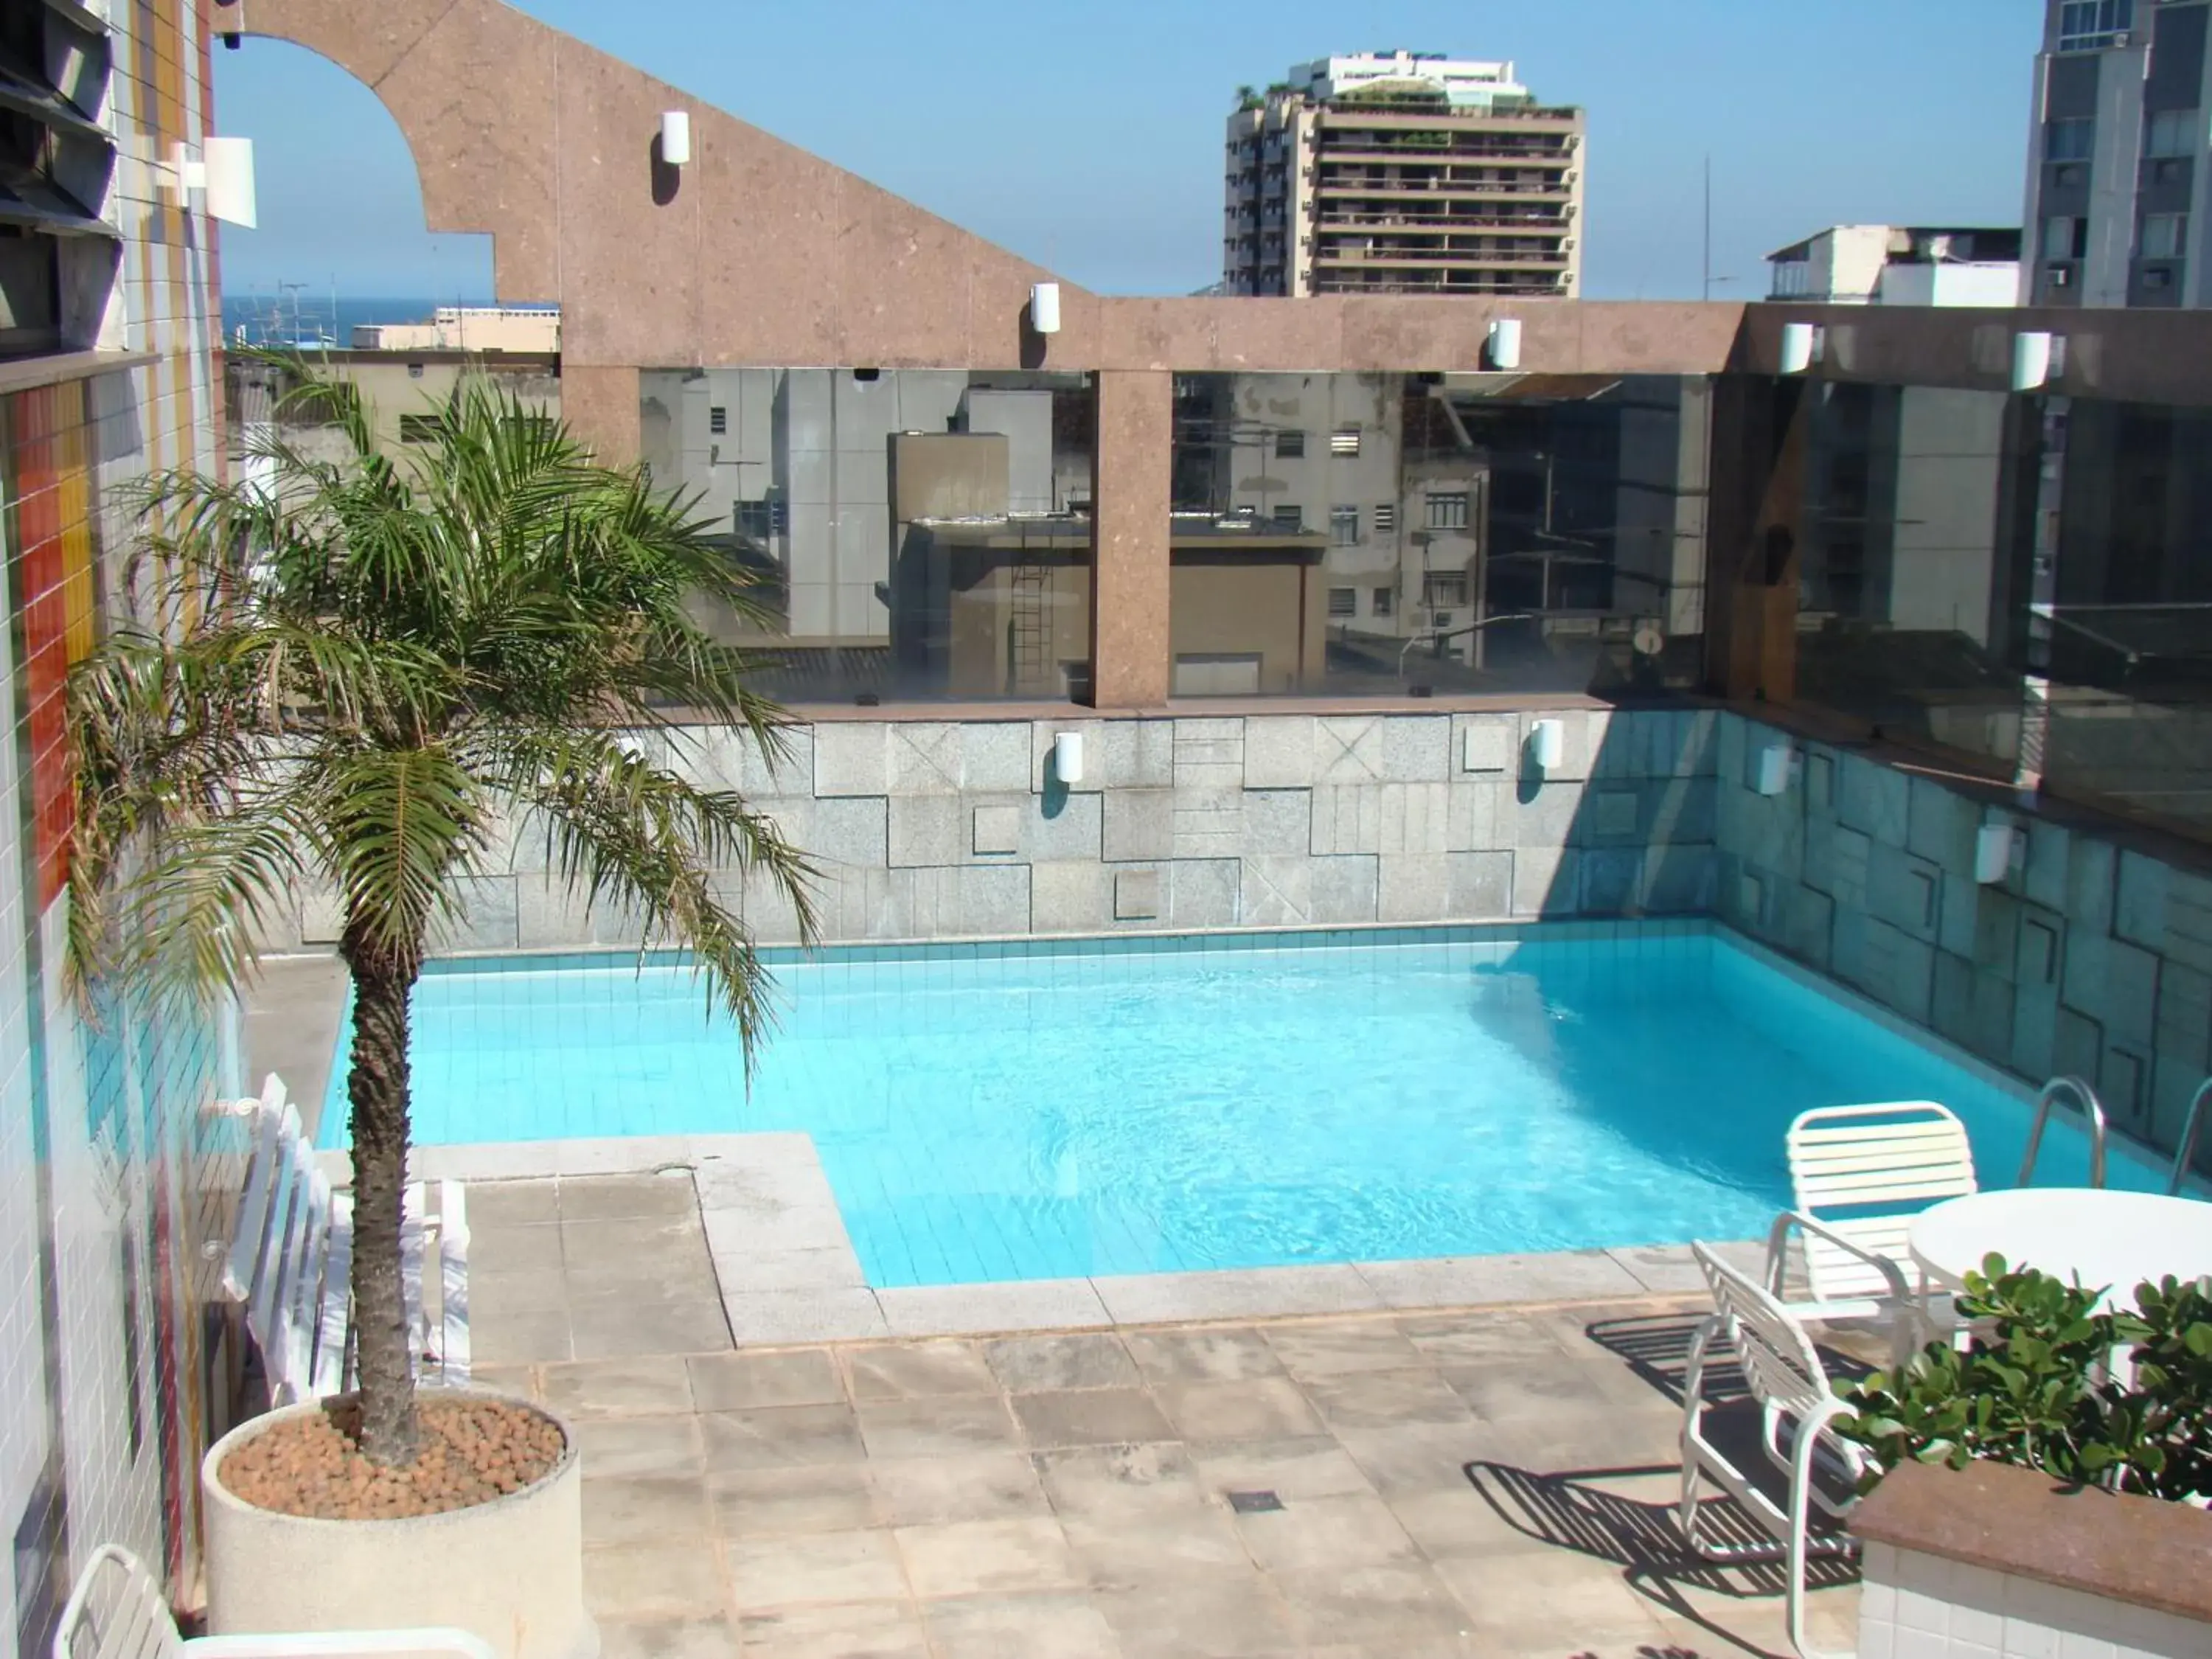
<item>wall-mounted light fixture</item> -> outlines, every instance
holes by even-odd
[[[1978,832],[1975,859],[1976,880],[1982,884],[1994,884],[2004,881],[2024,855],[2025,835],[2013,823],[2001,822],[1984,824]]]
[[[2064,368],[2064,339],[2045,331],[2023,331],[2014,337],[2011,380],[2012,391],[2022,393],[2039,389]]]
[[[1070,731],[1055,733],[1051,750],[1053,776],[1062,785],[1072,785],[1082,781],[1084,766],[1084,735],[1081,732]]]
[[[1041,282],[1032,285],[1030,301],[1030,320],[1033,331],[1039,335],[1050,335],[1059,331],[1060,324],[1060,286],[1056,282]]]
[[[249,139],[214,137],[205,139],[204,149],[197,155],[182,142],[172,145],[167,165],[156,164],[152,170],[159,185],[181,204],[189,202],[191,192],[202,192],[202,206],[211,216],[246,228],[256,228],[257,219],[252,144]]]
[[[1513,318],[1497,318],[1488,325],[1486,356],[1489,368],[1499,371],[1511,371],[1520,368],[1522,325],[1520,319]]]
[[[1789,322],[1783,325],[1780,346],[1780,372],[1785,374],[1802,374],[1822,359],[1825,344],[1825,330],[1820,325],[1807,322]]]
[[[1800,768],[1800,758],[1794,746],[1785,740],[1770,744],[1759,751],[1756,767],[1755,785],[1758,793],[1765,797],[1778,797],[1785,793]]]
[[[1565,728],[1563,720],[1547,718],[1536,720],[1531,726],[1528,739],[1528,751],[1530,761],[1538,771],[1548,775],[1560,768],[1565,760]]]
[[[689,164],[692,158],[690,119],[689,112],[676,110],[665,112],[660,118],[660,160],[667,166],[679,168]]]

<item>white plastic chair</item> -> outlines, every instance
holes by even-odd
[[[50,1659],[349,1659],[353,1656],[452,1656],[453,1659],[495,1659],[492,1647],[474,1633],[455,1627],[422,1627],[376,1631],[222,1635],[186,1639],[180,1635],[161,1586],[143,1563],[118,1546],[96,1547],[66,1602],[52,1643]]]
[[[1702,1558],[1721,1563],[1779,1559],[1784,1563],[1789,1635],[1799,1654],[1818,1659],[1803,1636],[1806,1565],[1811,1555],[1855,1555],[1856,1542],[1839,1529],[1813,1534],[1813,1511],[1838,1520],[1855,1501],[1851,1490],[1872,1462],[1865,1449],[1835,1435],[1830,1425],[1851,1409],[1837,1397],[1807,1329],[1765,1287],[1725,1262],[1701,1243],[1692,1248],[1714,1296],[1715,1313],[1699,1325],[1689,1346],[1684,1389],[1680,1525],[1691,1548]],[[1761,1485],[1758,1471],[1739,1468],[1705,1432],[1705,1382],[1716,1344],[1731,1350],[1761,1417],[1760,1445],[1770,1468],[1787,1482],[1779,1504]],[[1707,1536],[1700,1523],[1707,1480],[1726,1493],[1772,1540],[1729,1540]]]
[[[1950,1110],[1933,1102],[1893,1102],[1815,1109],[1798,1115],[1787,1132],[1787,1149],[1796,1206],[1778,1218],[1768,1238],[1767,1288],[1798,1317],[1831,1321],[1867,1320],[1889,1327],[1893,1358],[1901,1364],[1948,1323],[1931,1309],[1929,1285],[1910,1255],[1908,1236],[1912,1219],[1932,1204],[1978,1191],[1971,1145],[1964,1125]],[[1792,1232],[1800,1236],[1808,1298],[1785,1296],[1786,1249]]]
[[[242,1304],[267,1370],[272,1404],[283,1405],[339,1392],[352,1382],[349,1286],[352,1206],[349,1196],[335,1191],[323,1174],[296,1109],[288,1100],[282,1079],[271,1073],[260,1096],[225,1109],[247,1122],[251,1151],[223,1280],[226,1291]],[[403,1285],[417,1369],[447,1382],[465,1382],[471,1364],[467,1319],[466,1255],[469,1238],[462,1183],[437,1183],[438,1212],[430,1216],[423,1182],[406,1188],[401,1241]],[[427,1308],[424,1283],[433,1251],[441,1295],[434,1319]]]

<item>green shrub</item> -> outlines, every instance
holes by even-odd
[[[1993,1338],[1966,1353],[1933,1343],[1899,1371],[1876,1371],[1840,1391],[1857,1413],[1836,1424],[1838,1432],[1869,1447],[1885,1470],[1909,1458],[1961,1467],[1979,1457],[2036,1468],[2064,1480],[2178,1500],[2212,1497],[2212,1300],[2198,1285],[2167,1279],[2137,1287],[2134,1310],[2096,1311],[2101,1291],[2078,1288],[2029,1268],[2008,1269],[2002,1257],[1991,1255],[1958,1298],[1962,1316],[1994,1324]],[[2124,1385],[2109,1372],[2115,1349],[2127,1350],[2134,1374]]]

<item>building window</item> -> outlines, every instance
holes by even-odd
[[[1391,503],[1381,503],[1373,508],[1373,530],[1377,538],[1394,534],[1395,526],[1395,505]]]
[[[2188,216],[2178,214],[2149,214],[2144,218],[2141,249],[2142,256],[2148,258],[2169,258],[2179,257],[2186,252]]]
[[[1469,498],[1467,491],[1431,492],[1426,496],[1427,526],[1431,530],[1465,530],[1468,522]]]
[[[2057,50],[2062,52],[2097,50],[2114,46],[2133,26],[2134,0],[2066,0],[2060,7]]]
[[[1331,453],[1341,456],[1358,456],[1360,452],[1360,432],[1357,427],[1338,428],[1331,435]]]
[[[1388,586],[1374,587],[1371,591],[1370,611],[1373,616],[1379,618],[1389,617],[1395,613],[1395,589]]]
[[[2158,290],[2170,289],[2172,282],[2172,270],[2166,266],[2148,267],[2142,272],[2142,283],[2146,289]]]
[[[2048,120],[2045,125],[2045,160],[2052,162],[2081,161],[2090,159],[2094,143],[2094,121],[2087,118],[2067,118]]]
[[[1351,547],[1358,542],[1358,510],[1356,505],[1334,505],[1330,509],[1330,526],[1333,545]]]
[[[1275,455],[1279,458],[1303,458],[1305,453],[1305,433],[1301,429],[1291,428],[1278,430],[1274,435]]]
[[[398,430],[401,441],[405,444],[422,444],[436,442],[443,417],[436,414],[403,414],[398,418]]]
[[[1463,571],[1428,572],[1424,578],[1423,602],[1431,609],[1464,605],[1467,601],[1467,577]]]
[[[1357,589],[1351,587],[1333,587],[1328,590],[1328,614],[1333,619],[1352,618],[1357,615]]]
[[[1294,502],[1279,503],[1272,508],[1271,521],[1273,527],[1279,532],[1298,532],[1303,530],[1303,515],[1301,505]]]
[[[2144,154],[2150,158],[2177,157],[2193,155],[2199,147],[2200,120],[2196,109],[2155,112],[2148,119]]]
[[[2043,228],[2043,254],[2045,258],[2058,259],[2078,258],[2086,257],[2087,220],[2084,217],[2055,216],[2045,220]]]
[[[712,435],[725,435],[727,431],[727,411],[726,406],[714,405],[709,409],[709,429]]]

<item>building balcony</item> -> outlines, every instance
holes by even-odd
[[[1310,181],[1323,201],[1331,196],[1384,197],[1437,201],[1525,200],[1534,197],[1566,204],[1571,202],[1572,185],[1566,182],[1384,182],[1363,178],[1323,177]]]
[[[1416,249],[1360,249],[1323,247],[1312,252],[1313,262],[1317,265],[1395,266],[1417,270],[1459,270],[1478,267],[1507,270],[1565,270],[1571,263],[1571,253],[1565,249],[1502,252],[1472,250]]]

